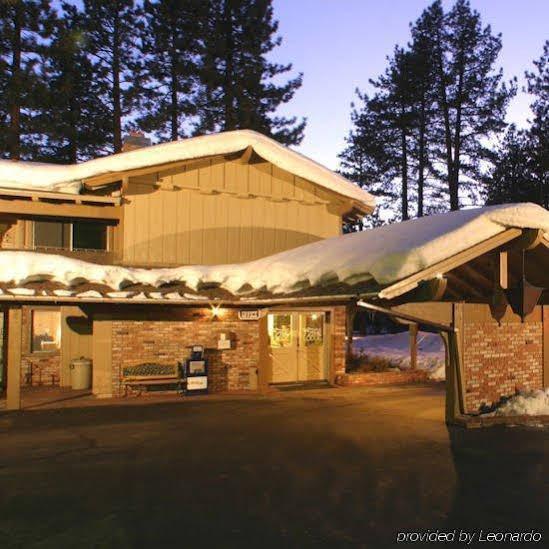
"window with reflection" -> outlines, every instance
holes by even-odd
[[[70,248],[70,225],[71,224],[53,221],[34,221],[34,246],[40,248]]]
[[[304,341],[306,347],[323,345],[324,327],[324,315],[317,313],[310,313],[305,315],[305,321],[303,333]]]
[[[59,222],[55,221],[34,221],[33,238],[34,248],[47,248],[71,250],[102,250],[106,251],[108,248],[107,242],[108,228],[105,223],[89,221]]]
[[[105,224],[94,222],[79,221],[72,224],[72,249],[79,250],[107,250],[107,227]]]
[[[61,315],[59,310],[44,309],[46,310],[35,309],[31,311],[31,352],[51,352],[60,349],[61,324]]]
[[[270,314],[268,317],[268,333],[271,347],[278,348],[292,346],[293,329],[292,331],[292,314]]]

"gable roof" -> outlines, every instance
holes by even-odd
[[[393,288],[391,298],[405,294],[423,279],[419,275],[413,284],[396,285],[414,275],[425,273],[425,280],[437,275],[428,270],[441,264],[441,275],[457,265],[442,266],[445,261],[471,249],[469,256],[461,258],[463,263],[521,235],[521,229],[535,229],[549,234],[549,211],[533,204],[511,204],[441,214],[324,240],[243,264],[211,266],[190,265],[176,268],[140,269],[111,265],[98,265],[66,257],[32,252],[0,251],[0,283],[8,287],[9,297],[36,295],[24,286],[44,282],[58,285],[57,297],[135,299],[155,301],[169,294],[174,302],[197,299],[211,299],[211,289],[218,298],[251,303],[263,297],[277,298],[305,295],[311,297],[348,294],[375,293],[383,298],[383,292]],[[95,294],[91,295],[82,290],[93,285]],[[12,288],[23,290],[19,293]]]
[[[0,160],[0,187],[45,190],[79,194],[83,180],[105,174],[135,170],[158,165],[210,156],[237,153],[251,147],[259,156],[278,167],[332,191],[358,202],[368,210],[375,208],[375,200],[373,196],[342,176],[307,157],[282,145],[270,138],[252,130],[237,130],[174,141],[99,158],[76,164],[66,165]]]

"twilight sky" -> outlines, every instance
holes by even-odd
[[[384,70],[387,57],[397,43],[403,45],[410,39],[409,23],[416,20],[424,8],[431,3],[427,0],[274,0],[275,17],[279,20],[283,43],[273,54],[274,59],[283,63],[292,62],[296,71],[304,72],[304,83],[294,98],[281,112],[308,117],[308,122],[304,139],[298,150],[332,169],[338,166],[337,154],[344,148],[344,139],[350,128],[350,104],[354,97],[354,88],[367,89],[369,78],[374,78]],[[472,7],[480,12],[484,24],[490,24],[494,33],[502,33],[503,46],[499,59],[506,79],[517,76],[522,86],[524,71],[532,67],[532,60],[540,58],[545,40],[549,38],[549,0],[471,0]],[[508,120],[523,126],[530,115],[528,95],[519,91],[508,112]],[[444,4],[447,10],[453,2],[446,0]]]

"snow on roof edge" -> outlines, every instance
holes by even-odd
[[[70,287],[83,279],[92,284],[101,284],[117,291],[139,284],[157,287],[172,283],[183,283],[195,292],[202,287],[213,284],[235,295],[245,295],[243,288],[248,287],[255,291],[267,290],[273,294],[286,295],[296,291],[296,287],[328,287],[338,283],[344,283],[352,285],[373,282],[381,287],[421,271],[470,247],[486,240],[511,227],[537,229],[549,232],[549,212],[542,207],[532,204],[511,204],[440,214],[322,240],[245,263],[221,265],[191,265],[172,268],[143,269],[109,265],[99,265],[72,258],[29,251],[0,251],[0,283],[23,284],[34,281],[47,281],[58,282]]]
[[[258,155],[277,166],[323,187],[361,203],[369,209],[375,207],[375,198],[369,193],[340,175],[300,153],[282,145],[273,139],[252,130],[236,130],[191,138],[155,145],[91,160],[78,164],[66,165],[0,160],[0,187],[49,190],[76,194],[80,192],[82,180],[104,174],[132,170],[166,163],[210,156],[240,152],[251,146]]]

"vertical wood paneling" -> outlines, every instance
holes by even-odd
[[[213,197],[215,207],[216,225],[218,229],[215,235],[216,256],[218,259],[218,263],[227,263],[230,258],[228,251],[229,242],[227,226],[229,217],[227,203],[225,200],[220,200],[218,196]]]
[[[93,394],[99,397],[111,397],[113,392],[112,367],[112,320],[98,316],[93,319],[92,355],[93,359],[92,378],[92,390]]]
[[[203,246],[204,236],[203,227],[204,223],[203,218],[203,201],[204,195],[195,192],[195,193],[190,194],[190,209],[189,218],[190,228],[189,232],[190,246],[190,264],[198,264],[203,262]]]
[[[223,258],[219,251],[217,240],[219,218],[217,217],[216,204],[218,200],[218,196],[214,195],[202,195],[203,205],[203,221],[202,225],[203,237],[202,263],[206,259],[213,264],[217,264],[221,262]]]
[[[234,258],[241,258],[240,251],[240,199],[232,196],[227,199],[227,223],[226,228],[228,244],[227,249],[227,262],[235,262],[239,260]]]
[[[124,261],[144,265],[213,264],[244,261],[268,255],[324,238],[340,234],[341,218],[318,201],[337,200],[330,193],[267,162],[255,159],[251,165],[238,160],[223,162],[208,159],[191,162],[187,166],[159,173],[159,188],[154,186],[156,175],[131,179],[126,196],[127,202],[124,207]]]
[[[149,216],[148,233],[148,256],[149,260],[156,263],[164,262],[162,241],[164,236],[163,231],[164,216],[163,209],[163,203],[164,191],[157,190],[146,195],[146,202],[148,202]]]
[[[60,386],[70,386],[70,364],[72,360],[81,357],[92,358],[92,337],[91,333],[80,333],[71,328],[70,323],[77,319],[82,323],[82,327],[89,321],[89,329],[91,332],[91,320],[77,307],[61,307],[61,324],[62,328],[60,356]]]
[[[177,244],[177,226],[178,204],[178,191],[171,191],[167,190],[158,192],[162,197],[163,229],[163,237],[161,236],[163,248],[163,262],[169,263],[177,260],[178,253]]]
[[[190,195],[192,191],[182,189],[176,193],[177,195],[177,219],[176,223],[177,237],[176,239],[177,245],[176,263],[187,264],[190,262],[190,249],[189,228],[190,218],[189,214],[190,210]]]
[[[22,312],[21,307],[9,307],[7,314],[7,352],[6,356],[7,364],[7,374],[6,407],[7,410],[16,410],[21,408],[21,364],[22,342]]]

